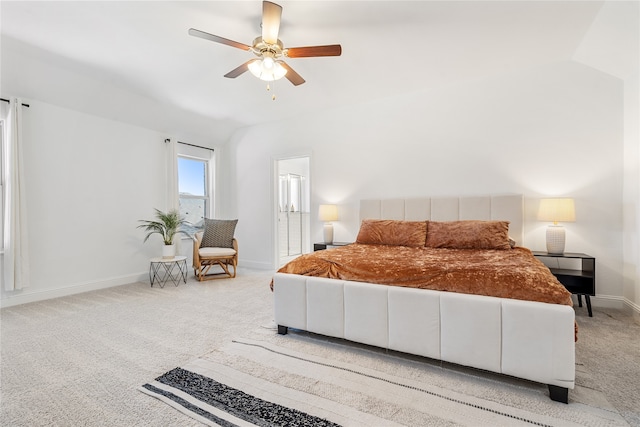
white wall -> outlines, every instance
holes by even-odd
[[[640,91],[638,84],[638,77],[640,62],[640,34],[639,29],[640,3],[628,1],[605,1],[574,53],[572,59],[619,78],[624,81],[624,145],[623,222],[623,293],[626,305],[636,313],[636,319],[640,324],[640,142],[639,123],[640,119],[639,104]]]
[[[2,34],[0,40],[1,48],[1,75],[2,97],[12,95],[37,100],[125,123],[158,131],[182,141],[209,147],[212,142],[226,142],[237,125],[233,120],[206,117],[189,110],[187,106],[179,106],[166,99],[155,99],[144,93],[136,92],[136,87],[128,85],[123,80],[113,76],[105,76],[102,70],[90,68],[86,65],[18,41]],[[114,29],[119,27],[114,22]]]
[[[166,201],[166,169],[164,135],[145,129],[29,99],[30,108],[24,109],[24,164],[25,168],[31,266],[31,286],[20,291],[2,291],[2,306],[58,296],[76,292],[127,283],[146,278],[150,257],[158,255],[161,249],[161,240],[152,238],[143,246],[144,233],[136,228],[137,220],[151,218],[154,206],[164,210]]]
[[[288,121],[257,126],[237,133],[232,138],[236,170],[232,172],[239,222],[238,237],[243,243],[239,263],[273,268],[270,174],[270,158],[276,154],[299,150],[312,150],[312,214],[319,203],[339,203],[340,221],[334,224],[336,241],[354,240],[358,230],[357,210],[359,198],[521,193],[525,195],[526,223],[525,245],[543,251],[545,224],[534,220],[539,198],[547,196],[568,196],[576,199],[577,222],[567,224],[567,251],[589,253],[597,258],[597,292],[605,302],[621,303],[622,294],[623,85],[621,80],[574,62],[561,62],[526,71],[428,92],[419,92]],[[312,216],[312,238],[321,240],[321,224]]]
[[[4,306],[148,279],[149,258],[160,253],[161,243],[153,237],[143,246],[144,233],[136,228],[137,220],[152,218],[154,206],[166,210],[167,177],[164,139],[169,138],[215,149],[216,177],[220,190],[213,196],[216,216],[227,215],[228,205],[223,199],[228,196],[226,163],[230,153],[221,146],[235,124],[216,121],[131,91],[83,66],[8,38],[2,35],[1,78],[2,97],[19,96],[32,106],[24,110],[25,167],[27,179],[31,259],[31,286],[21,291],[11,292],[2,291],[0,304]],[[191,250],[190,240],[181,240],[181,253],[189,255]]]
[[[130,281],[147,273],[148,258],[156,253],[152,242],[142,246],[136,220],[151,216],[153,207],[165,202],[164,188],[157,187],[165,178],[162,140],[167,137],[216,148],[216,218],[239,218],[237,233],[242,267],[274,268],[272,158],[312,153],[312,238],[322,240],[321,223],[316,220],[318,203],[339,203],[341,220],[335,224],[335,240],[352,240],[358,231],[357,204],[360,198],[517,192],[525,194],[527,215],[526,245],[534,249],[544,249],[544,224],[534,221],[538,198],[549,195],[575,196],[578,221],[567,225],[567,251],[582,251],[598,257],[597,291],[602,301],[618,301],[623,297],[640,309],[640,257],[638,248],[640,216],[638,125],[638,75],[623,81],[611,76],[611,60],[593,61],[604,57],[591,46],[582,46],[576,59],[595,68],[564,62],[452,87],[393,97],[368,104],[348,106],[322,114],[240,130],[228,146],[220,145],[230,127],[144,97],[57,58],[44,61],[20,43],[2,38],[2,96],[23,96],[33,107],[25,110],[29,217],[32,230],[32,286],[19,293],[1,293],[2,305]],[[604,44],[605,52],[619,51]]]
[[[627,302],[634,310],[637,315],[637,321],[640,322],[640,140],[639,119],[640,115],[639,100],[640,91],[638,73],[625,79],[625,110],[624,167],[625,174],[623,195],[624,217],[623,259],[624,265],[624,296]]]

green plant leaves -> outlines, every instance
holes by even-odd
[[[145,230],[148,234],[145,236],[144,243],[148,240],[151,235],[156,234],[160,234],[162,237],[165,245],[171,245],[176,234],[187,234],[179,228],[188,222],[181,218],[177,210],[171,210],[165,213],[155,208],[156,216],[155,214],[156,220],[138,220],[142,223],[137,227]]]

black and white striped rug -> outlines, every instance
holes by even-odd
[[[289,335],[264,341],[238,340],[182,367],[176,368],[143,385],[140,390],[163,401],[206,425],[235,426],[336,426],[463,425],[473,426],[488,425],[566,426],[577,425],[623,425],[615,414],[583,407],[579,404],[566,405],[551,401],[539,392],[545,388],[496,380],[440,369],[415,369],[411,363],[396,366],[397,358],[377,353],[363,364],[350,362],[349,346],[332,345]],[[269,341],[287,343],[286,348]],[[514,395],[509,399],[503,398],[508,394]]]
[[[332,427],[338,425],[331,422],[309,414],[261,399],[202,375],[180,368],[176,368],[155,379],[155,384],[146,384],[142,386],[146,392],[155,396],[185,411],[190,411],[197,416],[219,425],[232,426],[247,423],[254,425],[272,425]]]

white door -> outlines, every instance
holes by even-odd
[[[297,157],[278,160],[276,169],[277,187],[276,205],[277,223],[276,237],[277,243],[278,267],[292,259],[311,250],[310,237],[309,157]]]

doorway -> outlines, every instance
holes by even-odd
[[[301,254],[310,252],[310,213],[309,156],[277,160],[277,195],[276,199],[277,223],[277,242],[278,268]]]

